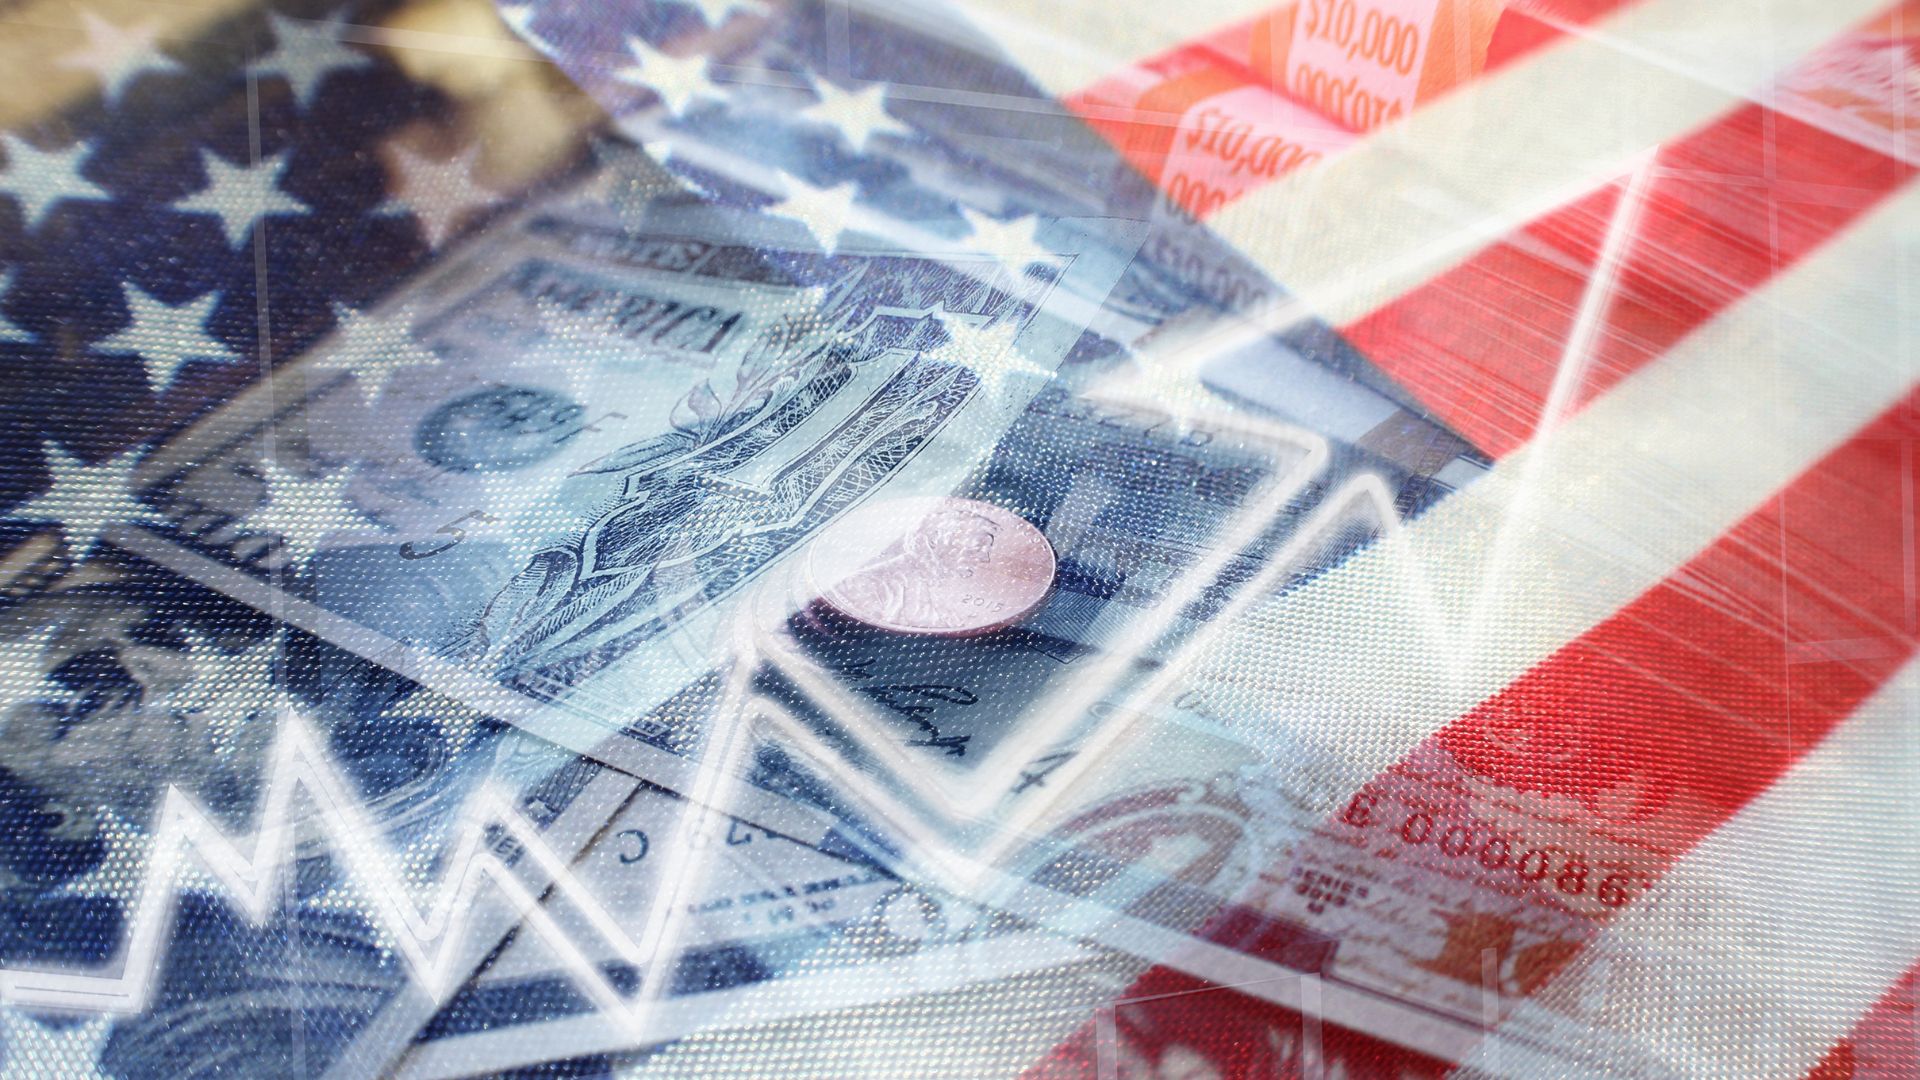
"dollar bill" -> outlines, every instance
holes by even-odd
[[[1056,834],[1076,841],[1064,856],[1051,850],[1026,874],[1113,912],[1107,917],[1061,908],[1053,898],[1009,885],[987,894],[1051,926],[1077,925],[1092,942],[1156,942],[1155,962],[1275,1006],[1304,1030],[1340,1028],[1447,1062],[1476,1058],[1500,1076],[1500,1061],[1528,1062],[1525,1073],[1593,1067],[1652,1075],[1672,1074],[1643,1043],[1610,1042],[1604,1058],[1565,1044],[1564,1032],[1607,997],[1610,965],[1660,964],[1658,955],[1586,956],[1579,982],[1537,994],[1598,939],[1599,918],[1634,901],[1653,879],[1660,853],[1623,840],[1605,819],[1534,793],[1493,785],[1432,746],[1356,791],[1349,782],[1350,764],[1338,750],[1220,707],[1236,698],[1232,687],[1200,677],[1136,725],[1094,781],[1067,796]]]
[[[1260,712],[1259,673],[1244,666],[1276,643],[1261,628],[1295,588],[1372,542],[1397,513],[1392,501],[1349,497],[1364,484],[1338,487],[1265,561],[1253,579],[1216,614],[1215,632],[1192,640],[1188,662],[1161,664],[1172,675],[1095,710],[1040,787],[1020,792],[1035,814],[1012,825],[989,865],[948,831],[921,828],[906,849],[935,875],[956,871],[972,897],[1061,932],[1141,955],[1334,1025],[1453,1061],[1472,1050],[1508,1004],[1564,965],[1580,918],[1578,905],[1623,905],[1641,885],[1622,846],[1597,834],[1576,846],[1564,811],[1513,792],[1482,791],[1438,754],[1355,793],[1352,765],[1340,750],[1304,737],[1288,716]],[[911,813],[888,792],[861,789],[882,821]],[[769,694],[760,707],[770,713],[819,708],[792,695]],[[1542,896],[1564,882],[1578,897]],[[1349,480],[1373,474],[1347,465]]]
[[[759,620],[756,646],[767,672],[763,689],[809,727],[813,741],[838,762],[824,771],[848,781],[868,778],[885,787],[889,801],[924,815],[924,827],[956,847],[988,843],[1012,827],[995,804],[1041,788],[1087,735],[1157,674],[1207,624],[1316,500],[1309,483],[1328,467],[1329,445],[1312,433],[1221,411],[1203,413],[1055,386],[1038,395],[979,470],[954,495],[1016,510],[1045,533],[1056,561],[1053,586],[1039,608],[1009,627],[969,636],[898,635],[817,604],[782,618],[795,604],[780,597]],[[818,586],[797,570],[788,585],[803,594]]]
[[[1023,333],[1066,347],[1072,324],[1046,325],[1042,275],[992,287],[999,262],[852,251],[826,259],[854,281],[822,286],[791,268],[821,265],[822,256],[753,232],[763,224],[694,203],[653,207],[638,228],[630,212],[597,205],[537,208],[407,291],[389,324],[357,328],[161,451],[141,471],[142,495],[158,518],[114,539],[468,705],[680,791],[692,791],[712,716],[706,683],[731,652],[717,609],[744,596],[804,544],[804,528],[785,547],[753,538],[732,563],[681,558],[684,532],[775,498],[794,456],[696,459],[679,473],[689,446],[780,445],[792,431],[798,458],[832,444],[806,439],[906,386],[936,416],[945,382],[909,383],[919,362],[955,341],[952,312],[975,299],[973,341],[992,333],[996,312],[1027,312]],[[1019,494],[1078,531],[1057,536],[1075,576],[1037,626],[1061,656],[1112,642],[1101,634],[1148,616],[1147,650],[1121,649],[1115,691],[1000,780],[983,791],[1050,805],[1049,775],[1115,728],[1099,721],[1137,707],[1126,698],[1166,668],[1336,476],[1376,469],[1409,509],[1445,490],[1389,442],[1315,454],[1315,438],[1249,437],[1250,424],[1104,399],[1071,370],[1065,379],[1002,372],[1013,396],[984,419],[955,422],[945,460],[865,486],[864,493]],[[841,783],[850,772],[899,800],[921,796],[915,771],[875,767],[873,746],[848,741],[846,713],[787,709],[801,724],[784,728],[722,805],[743,819],[839,852],[849,831],[882,839],[867,851],[884,859],[925,847],[886,800]],[[1135,902],[1168,891],[1136,867],[1105,893],[1038,872],[1015,876],[1040,891],[1005,907],[1070,933],[1149,952],[1205,919],[1197,902],[1161,912],[1144,937]],[[860,322],[854,344],[892,367],[834,376],[860,388],[836,404],[819,376],[778,375],[788,414],[769,419],[746,342],[816,343],[837,304]],[[662,508],[653,534],[662,591],[678,590],[665,627],[655,594],[577,591],[583,558],[601,559],[601,539]],[[1016,708],[969,737],[1033,745]],[[418,1005],[394,1012],[382,1055],[431,1015]],[[990,834],[1082,848],[1052,824]],[[1297,557],[1301,576],[1338,561],[1333,548]],[[1150,479],[1128,473],[1144,453],[1168,466]],[[1064,475],[1101,459],[1077,491]]]
[[[684,800],[647,787],[623,808],[573,868],[584,889],[615,915],[616,933],[637,939],[662,902],[678,906],[677,939],[642,963],[607,939],[576,907],[553,901],[555,919],[574,939],[598,944],[586,957],[616,985],[637,989],[653,978],[660,987],[645,1009],[622,1013],[601,1009],[575,988],[577,977],[543,943],[521,931],[410,1041],[393,1074],[420,1078],[486,1074],[548,1063],[627,1060],[690,1035],[753,1027],[800,1016],[939,993],[1037,970],[1083,964],[1099,952],[988,909],[903,881],[877,865],[852,863],[735,819],[717,816],[713,830],[689,835],[681,830]]]
[[[916,794],[914,786],[941,757],[954,758],[956,783],[983,786],[988,780],[977,770],[968,774],[965,754],[949,754],[945,746],[969,747],[972,737],[1017,741],[1018,726],[1044,718],[1022,710],[1045,691],[1046,679],[1012,679],[1003,668],[1004,657],[1031,654],[1047,661],[1047,676],[1066,668],[1068,683],[1084,681],[1086,667],[1071,666],[1098,653],[1097,628],[1105,627],[1109,643],[1117,630],[1168,599],[1168,624],[1184,631],[1146,639],[1163,648],[1155,655],[1133,658],[1124,670],[1160,673],[1176,668],[1182,650],[1203,648],[1193,637],[1236,600],[1235,586],[1244,583],[1262,559],[1282,559],[1292,572],[1278,576],[1291,582],[1338,561],[1346,551],[1365,540],[1367,531],[1348,521],[1329,531],[1321,520],[1303,531],[1299,519],[1312,516],[1317,497],[1297,490],[1298,504],[1264,498],[1277,488],[1261,480],[1283,475],[1310,458],[1304,443],[1251,437],[1254,431],[1270,437],[1274,430],[1241,418],[1219,417],[1211,425],[1191,420],[1175,425],[1172,417],[1087,394],[1057,394],[1050,389],[1039,395],[1009,437],[1009,445],[1030,447],[1016,452],[1016,462],[984,466],[976,475],[986,487],[960,489],[964,494],[1011,499],[1051,527],[1069,582],[1061,586],[1060,609],[1041,612],[1022,626],[1017,642],[962,638],[959,644],[986,647],[957,657],[941,649],[900,651],[886,655],[887,640],[841,624],[837,629],[849,635],[827,646],[863,650],[859,663],[826,668],[833,674],[851,677],[845,686],[898,716],[877,726],[881,742],[862,745],[852,735],[855,722],[819,706],[802,683],[787,679],[796,664],[820,666],[815,656],[788,659],[784,673],[771,658],[747,688],[763,722],[775,712],[785,712],[790,722],[803,709],[811,723],[795,736],[791,727],[773,729],[774,745],[760,744],[760,756],[777,751],[801,756],[816,776],[830,778],[838,790],[830,805],[855,807],[893,844],[880,855],[900,857],[887,865],[908,868],[909,876],[931,868],[927,880],[942,883],[917,890],[916,895],[944,894],[969,905],[985,899],[989,911],[1004,902],[1021,910],[1024,922],[1050,928],[1065,941],[1092,937],[1106,947],[1150,955],[1181,946],[1230,897],[1178,878],[1177,867],[1162,859],[1147,865],[1103,851],[1100,831],[1060,827],[1086,813],[1098,817],[1111,792],[1084,793],[1085,784],[1071,785],[1061,766],[1111,734],[1115,722],[1146,704],[1118,705],[1142,687],[1140,681],[1122,679],[1059,739],[1066,751],[1052,761],[1028,762],[1020,777],[991,781],[1004,784],[1039,828],[1011,830],[1002,818],[972,837],[1036,843],[1035,850],[997,865],[969,843],[950,812],[903,822],[896,808]],[[423,1025],[417,1068],[427,1075],[562,1057],[586,1045],[608,1054],[670,1037],[679,1027],[647,1027],[641,1033],[611,1022],[577,997],[553,993],[566,977],[544,969],[539,980],[517,982],[492,969],[484,979],[503,983],[497,996],[474,999],[494,1002],[490,1015],[508,1026],[492,1034],[493,1021],[474,1020],[447,1028],[440,1019]],[[1244,515],[1247,500],[1259,508],[1251,534],[1266,544],[1261,551],[1241,556],[1245,563],[1209,596],[1189,596],[1175,580],[1179,566],[1213,550],[1215,537],[1201,522],[1218,525]],[[1048,453],[1013,440],[1021,424],[1047,424],[1058,447],[1051,452],[1081,464],[1106,453],[1114,464],[1113,470],[1081,469],[1077,475],[1095,492],[1074,507],[1072,495],[1055,494],[1053,505],[1038,502],[1062,473]],[[776,988],[772,982],[741,998],[739,1025],[752,1028],[844,997],[842,993],[810,989],[796,998],[791,988]],[[651,895],[659,880],[630,865],[645,859],[636,837],[656,832],[642,823],[619,827],[614,835],[627,837],[598,855],[599,865]],[[1193,454],[1183,469],[1171,462],[1152,479],[1129,481],[1124,463],[1150,452],[1168,460],[1168,448],[1153,441],[1163,426],[1165,443],[1195,448],[1221,443],[1210,455]],[[970,727],[955,725],[944,740],[928,729],[945,720],[932,706],[961,704],[971,697],[987,713]],[[827,622],[817,608],[797,616],[775,616],[770,625],[780,631]],[[1164,753],[1164,761],[1205,769],[1212,758],[1185,747]],[[951,885],[939,875],[953,866],[941,853],[956,855],[980,871]],[[892,897],[902,887],[893,870],[874,874],[862,884]],[[1117,570],[1123,566],[1133,572],[1131,591],[1093,577],[1092,569]],[[1381,460],[1347,452],[1342,471],[1384,467]],[[847,792],[849,778],[890,782],[876,799],[870,791]],[[990,970],[998,978],[1030,969],[993,964],[967,969],[970,979]],[[1156,540],[1175,549],[1166,566],[1157,566],[1147,556]],[[1196,508],[1190,504],[1195,489],[1213,490],[1215,506]],[[1065,805],[1052,808],[1048,783],[1071,789]],[[731,837],[752,839],[757,834],[736,819],[727,825]],[[1206,848],[1196,860],[1201,866],[1223,849]],[[517,1036],[512,1018],[519,1016],[532,1026]],[[1225,743],[1241,756],[1235,762],[1252,760],[1243,746]],[[705,1004],[686,1015],[720,1016]],[[687,902],[689,912],[718,901],[707,899]],[[955,679],[975,680],[983,694],[957,684]],[[1118,430],[1126,430],[1131,441],[1114,449]],[[898,983],[895,994],[913,992],[914,982]],[[806,849],[808,860],[827,860],[827,855]],[[1029,951],[1027,944],[1015,944],[1010,957]],[[798,854],[789,840],[774,850]],[[904,764],[886,754],[888,749],[907,756]],[[889,687],[886,693],[868,694],[864,687]],[[727,806],[725,795],[702,800]],[[865,986],[863,974],[845,976]],[[1153,522],[1168,521],[1156,535]],[[1220,477],[1238,477],[1238,484],[1223,482]],[[884,679],[887,664],[898,670]],[[1174,544],[1176,533],[1190,546]],[[772,903],[762,889],[760,903]],[[1263,498],[1242,500],[1250,492]],[[1176,870],[1172,883],[1163,875]],[[1276,520],[1274,502],[1283,509]],[[1040,820],[1051,807],[1051,820]],[[1314,471],[1326,462],[1313,460]],[[1288,539],[1304,531],[1307,538]],[[783,885],[771,893],[779,899]],[[1186,491],[1185,499],[1169,492]]]
[[[797,224],[672,195],[616,207],[597,188],[533,208],[427,275],[399,297],[152,455],[135,477],[150,518],[115,534],[116,542],[553,742],[683,791],[705,734],[700,713],[668,704],[714,667],[735,597],[848,507],[882,496],[949,491],[964,480],[1081,339],[1086,298],[1120,270],[1108,256],[1056,253],[1044,268],[965,250],[930,253],[872,244],[853,232],[830,254]],[[831,825],[795,812],[790,799],[744,792],[749,817],[818,842]],[[1057,235],[1069,246],[1081,225],[1060,221]]]

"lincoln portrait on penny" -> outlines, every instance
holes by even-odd
[[[942,598],[941,591],[952,587],[957,579],[971,578],[976,569],[991,561],[999,533],[994,521],[968,508],[949,504],[938,508],[917,520],[901,538],[882,551],[879,557],[830,587],[835,599],[893,624],[915,626],[940,626],[951,618],[952,597]]]

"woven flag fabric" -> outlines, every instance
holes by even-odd
[[[1920,5],[1908,0],[1208,0],[1180,7],[1015,0],[394,0],[386,2],[27,0],[0,10],[0,504],[0,1067],[8,1076],[1237,1077],[1904,1077],[1920,1074],[1916,679]]]

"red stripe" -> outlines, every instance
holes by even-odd
[[[1554,855],[1535,885],[1510,865],[1487,869],[1465,859],[1447,865],[1450,873],[1475,875],[1484,894],[1518,897],[1563,916],[1557,951],[1525,970],[1500,967],[1501,991],[1511,997],[1535,992],[1603,926],[1613,910],[1780,776],[1911,658],[1920,644],[1920,612],[1908,582],[1920,578],[1920,508],[1913,497],[1920,458],[1920,390],[1809,469],[1680,570],[1449,727],[1368,786],[1295,857],[1305,866],[1350,863],[1354,853],[1396,848],[1389,864],[1404,878],[1436,849],[1395,838],[1406,808],[1416,808],[1440,828],[1458,824],[1469,833],[1495,825],[1478,817],[1500,801],[1527,800],[1561,814],[1524,841]],[[1164,1054],[1177,1045],[1221,1063],[1237,1062],[1250,1024],[1299,1030],[1299,1014],[1225,990],[1210,995],[1158,998],[1135,1007],[1152,1015],[1131,1022],[1142,1056]],[[1247,921],[1237,909],[1215,919],[1201,934],[1257,956],[1268,941],[1295,948],[1298,938],[1244,932]],[[1634,851],[1631,880],[1610,900],[1598,887],[1617,868],[1583,851]],[[1451,972],[1451,939],[1408,961],[1431,972]],[[1478,983],[1486,941],[1473,940],[1458,978],[1468,986]],[[1091,1027],[1051,1060],[1054,1070],[1094,1047]],[[1152,997],[1171,975],[1158,968],[1129,991],[1128,998]],[[1584,868],[1577,892],[1561,877],[1571,852]],[[1419,1056],[1374,1049],[1369,1060],[1419,1062]]]
[[[1809,1073],[1807,1080],[1909,1080],[1920,1075],[1920,1026],[1915,1025],[1920,1013],[1920,968],[1914,968],[1892,987],[1854,1027],[1847,1037],[1833,1047]]]
[[[1360,793],[1381,809],[1422,798],[1427,812],[1471,817],[1475,784],[1554,800],[1587,816],[1540,841],[1565,853],[1594,837],[1615,857],[1633,852],[1632,881],[1648,881],[1777,778],[1915,653],[1918,616],[1906,583],[1915,577],[1913,483],[1913,398],[1827,457],[1673,576],[1461,719]],[[1911,177],[1911,168],[1880,152],[1756,105],[1743,108],[1661,151],[1574,405],[1584,404],[1844,229]],[[1534,434],[1620,188],[1599,191],[1544,219],[1345,331],[1363,350],[1482,447],[1502,455]],[[1123,1050],[1161,1068],[1192,1054],[1229,1076],[1291,1073],[1298,1063],[1258,1057],[1257,1040],[1304,1028],[1300,1014],[1203,982],[1161,967],[1142,977],[1115,1016]],[[1507,881],[1508,891],[1568,916],[1570,933],[1558,957],[1502,979],[1508,993],[1525,996],[1543,984],[1611,914],[1589,873],[1577,898],[1556,893],[1554,875],[1533,888]],[[1562,10],[1503,25],[1488,53],[1491,67],[1554,37],[1556,18],[1580,18],[1582,0],[1556,0]],[[1366,1040],[1350,1072],[1431,1074],[1431,1060]],[[1036,1072],[1049,1077],[1090,1073],[1099,1041],[1091,1024]],[[1253,955],[1284,935],[1242,936],[1238,908],[1202,932]],[[1327,824],[1334,859],[1357,838],[1353,824]]]
[[[1582,405],[1851,224],[1912,175],[1913,168],[1879,150],[1753,103],[1658,151],[1644,208],[1571,405]],[[1500,457],[1528,440],[1537,429],[1621,190],[1615,184],[1536,221],[1342,330],[1361,351],[1415,394],[1435,415],[1487,452]],[[1229,89],[1257,84],[1277,89],[1284,72],[1259,67],[1283,46],[1294,12],[1290,6],[1174,50],[1069,99],[1141,169],[1159,181],[1181,116],[1189,106]],[[1532,0],[1508,10],[1496,28],[1486,66],[1497,68],[1622,5],[1623,0]],[[1202,211],[1238,194],[1231,188],[1211,199],[1186,187],[1179,195],[1187,210]],[[1871,24],[1882,33],[1920,15],[1920,5],[1909,3]]]
[[[1662,866],[1717,827],[1828,734],[1909,659],[1920,641],[1908,575],[1919,569],[1909,551],[1920,519],[1904,492],[1913,490],[1917,395],[1851,439],[1674,574],[1439,734],[1435,741],[1470,773],[1510,789],[1545,793],[1590,808],[1624,805],[1608,796],[1632,783],[1634,811],[1604,824],[1611,832],[1640,841]]]
[[[1910,178],[1913,168],[1880,152],[1758,105],[1748,105],[1660,151],[1646,201],[1574,402],[1582,405],[1673,346],[1678,340],[1844,229]],[[1537,428],[1620,191],[1616,185],[1550,214],[1344,329],[1354,344],[1469,440],[1497,457],[1528,441]]]
[[[1249,20],[1216,31],[1139,62],[1063,99],[1145,176],[1159,183],[1169,146],[1186,110],[1207,98],[1233,90],[1258,87],[1272,94],[1276,103],[1291,102],[1286,65],[1299,4],[1285,2]],[[1421,101],[1431,100],[1487,71],[1498,69],[1566,35],[1568,29],[1597,21],[1632,0],[1520,0],[1505,7],[1494,24],[1482,69],[1446,74],[1424,88]],[[1219,205],[1187,206],[1203,216]],[[1287,111],[1281,107],[1262,111],[1263,115]],[[1450,55],[1454,50],[1447,46],[1438,52]],[[1261,116],[1245,118],[1258,125]]]

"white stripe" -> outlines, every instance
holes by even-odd
[[[1920,777],[1920,665],[1912,664],[1770,788],[1676,863],[1657,885],[1619,917],[1543,994],[1527,1002],[1496,1030],[1500,1036],[1530,1032],[1534,1041],[1589,1055],[1592,1073],[1526,1052],[1505,1037],[1488,1041],[1461,1069],[1467,1075],[1778,1077],[1803,1077],[1920,958],[1920,799],[1914,794]]]
[[[1206,681],[1220,684],[1214,708],[1252,730],[1259,720],[1292,728],[1285,740],[1312,739],[1344,763],[1346,788],[1356,787],[1674,570],[1904,394],[1920,374],[1912,330],[1920,249],[1920,188],[1909,187],[1822,249],[1694,334],[1401,531],[1265,608],[1217,641]]]
[[[1015,64],[1048,93],[1060,98],[1087,87],[1130,66],[1277,7],[1273,0],[1183,0],[1178,4],[1147,5],[1115,3],[1110,0],[979,0],[966,4],[966,18],[1009,55]]]
[[[1884,0],[1638,0],[1619,15],[1416,111],[1407,121],[1382,128],[1350,153],[1297,172],[1228,206],[1211,223],[1313,312],[1340,326],[1368,313],[1537,216],[1624,173],[1631,159],[1741,104],[1777,71],[1887,4]],[[1291,310],[1271,312],[1273,322],[1295,317]]]

